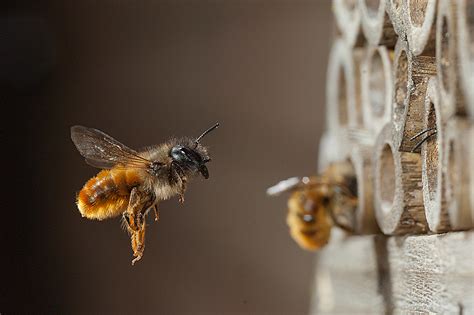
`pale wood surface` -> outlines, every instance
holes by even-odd
[[[313,287],[314,291],[310,314],[474,314],[474,231],[469,232],[452,232],[448,234],[427,235],[400,237],[364,236],[345,238],[338,234],[329,246],[317,254],[317,264]]]

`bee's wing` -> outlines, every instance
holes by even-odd
[[[292,177],[281,181],[275,185],[267,189],[266,193],[271,196],[275,196],[288,191],[293,191],[299,189],[309,188],[317,186],[325,186],[329,187],[331,186],[336,187],[341,190],[348,195],[348,190],[344,185],[332,182],[332,181],[323,180],[317,176],[313,176],[309,177],[305,176],[306,177]]]
[[[71,138],[80,153],[89,165],[99,168],[111,168],[117,165],[120,165],[133,168],[149,168],[151,164],[151,161],[138,155],[138,153],[134,150],[129,148],[123,144],[99,130],[82,126],[73,126],[71,129]]]

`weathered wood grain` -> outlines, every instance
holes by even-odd
[[[446,198],[445,194],[446,186],[445,180],[446,172],[443,172],[443,162],[444,152],[443,148],[445,131],[444,126],[441,122],[441,117],[440,113],[441,105],[438,82],[437,77],[432,77],[428,84],[424,107],[424,130],[435,128],[437,134],[430,137],[421,147],[423,197],[427,222],[430,230],[434,232],[443,232],[451,229],[448,213],[446,206]],[[417,141],[422,141],[422,139],[429,136],[434,131],[431,131],[418,138]]]
[[[392,70],[392,64],[393,52],[383,46],[377,47],[368,47],[364,58],[361,65],[361,99],[362,103],[364,128],[369,130],[374,140],[385,124],[391,121],[392,109],[392,89],[393,85]]]
[[[392,124],[387,124],[382,130],[378,137],[374,149],[373,161],[374,167],[374,201],[376,218],[380,228],[383,233],[391,235],[423,233],[427,231],[427,224],[424,210],[422,192],[421,169],[421,161],[420,154],[407,152],[398,151],[392,139]]]
[[[337,28],[343,39],[350,47],[354,46],[359,47],[364,45],[364,39],[361,28],[361,17],[360,12],[357,5],[357,0],[334,0],[332,2],[333,6],[332,6]]]
[[[423,129],[424,105],[426,90],[430,77],[436,74],[436,63],[434,57],[426,56],[415,56],[411,53],[407,42],[399,38],[395,50],[393,77],[394,86],[393,97],[392,119],[394,127],[393,130],[393,141],[398,151],[411,152],[417,142],[410,139]],[[415,151],[420,152],[419,148]]]
[[[380,45],[389,48],[393,48],[395,45],[397,36],[387,13],[385,9],[386,5],[385,1],[375,0],[359,0],[358,4],[361,16],[361,20],[363,33],[369,45],[373,47],[376,47]]]
[[[474,164],[474,149],[474,139],[470,130],[473,127],[465,117],[454,117],[447,122],[445,129],[444,142],[442,145],[443,159],[443,172],[445,175],[445,194],[444,198],[449,219],[452,229],[459,230],[469,229],[474,227],[473,221],[474,219],[472,211],[474,205],[471,200],[473,194],[473,189],[472,170],[470,170]]]
[[[437,0],[404,0],[406,19],[406,32],[410,50],[414,56],[423,55],[435,56],[435,39],[436,35],[435,28]]]
[[[466,109],[468,112],[472,121],[474,121],[474,88],[472,87],[474,80],[474,0],[456,0],[456,10],[457,32],[457,51],[459,62],[458,61],[461,85],[466,102]]]
[[[457,30],[457,11],[458,2],[449,0],[439,0],[436,28],[436,47],[438,83],[443,104],[441,113],[444,122],[454,115],[466,115],[466,109],[465,98],[461,88],[459,72],[461,66],[459,62],[459,55],[457,51],[459,38],[459,33]]]
[[[454,232],[447,234],[425,235],[402,237],[364,236],[345,238],[340,235],[325,249],[318,253],[313,288],[313,298],[309,314],[474,314],[474,231],[467,232]]]

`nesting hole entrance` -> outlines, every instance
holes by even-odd
[[[338,89],[338,108],[339,122],[341,126],[346,126],[348,123],[348,110],[347,89],[347,85],[345,73],[344,69],[341,64],[338,75],[339,84]]]
[[[408,93],[408,58],[406,53],[407,52],[403,50],[400,55],[398,59],[396,72],[395,79],[395,107],[394,111],[398,118],[402,116],[405,109],[405,101],[407,97]]]
[[[427,6],[429,1],[425,0],[409,0],[409,12],[412,24],[417,27],[421,27],[422,26],[425,19],[426,12]]]
[[[428,186],[429,198],[431,200],[435,200],[439,188],[438,185],[438,177],[440,165],[439,152],[437,137],[439,135],[433,135],[426,141],[425,146],[426,152],[425,159],[427,180],[426,182]],[[428,116],[428,124],[427,128],[436,128],[436,113],[435,108],[433,103],[431,101]]]
[[[365,0],[365,2],[367,9],[368,14],[370,18],[375,18],[377,17],[380,5],[380,0]]]
[[[377,181],[379,184],[380,194],[380,198],[382,209],[384,213],[389,213],[391,209],[394,202],[395,192],[395,183],[396,179],[395,172],[395,162],[392,150],[390,144],[385,144],[380,159],[380,167],[378,168]]]
[[[450,81],[453,79],[449,77],[450,73],[449,69],[451,65],[450,48],[450,37],[451,35],[449,31],[448,19],[444,16],[442,20],[441,41],[441,52],[440,61],[442,78],[442,82],[444,89],[448,92],[450,92]]]
[[[376,50],[371,59],[369,65],[369,87],[369,97],[370,107],[374,116],[379,118],[384,116],[385,110],[385,92],[385,79],[384,68],[382,58],[378,50]]]

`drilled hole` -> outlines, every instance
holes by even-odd
[[[380,162],[380,167],[377,174],[378,178],[379,188],[381,192],[380,195],[382,204],[382,208],[384,212],[390,212],[391,208],[394,201],[395,191],[395,164],[392,150],[390,145],[386,144],[383,149]]]
[[[344,126],[348,124],[348,113],[347,92],[347,86],[344,69],[341,67],[338,74],[339,76],[338,106],[339,120],[340,125]]]
[[[417,27],[421,27],[424,21],[428,2],[427,0],[413,0],[409,1],[409,12],[411,20],[412,23]]]
[[[450,65],[449,46],[450,35],[448,27],[448,22],[446,17],[443,17],[442,25],[441,38],[441,53],[440,60],[442,76],[442,83],[446,91],[449,92],[450,86],[449,69]]]
[[[424,145],[426,146],[426,153],[425,158],[427,177],[428,190],[429,194],[429,199],[433,200],[436,198],[438,178],[439,160],[439,156],[437,140],[437,136],[435,135],[427,140]],[[436,128],[436,114],[434,104],[430,102],[430,107],[428,115],[428,128]]]
[[[385,80],[383,63],[382,58],[378,50],[372,55],[369,67],[369,98],[370,106],[375,117],[381,117],[384,115],[385,107]]]
[[[408,88],[408,61],[407,56],[405,51],[402,51],[398,60],[398,66],[396,70],[395,85],[395,105],[394,114],[398,117],[402,117],[405,107],[405,99],[407,98]]]

